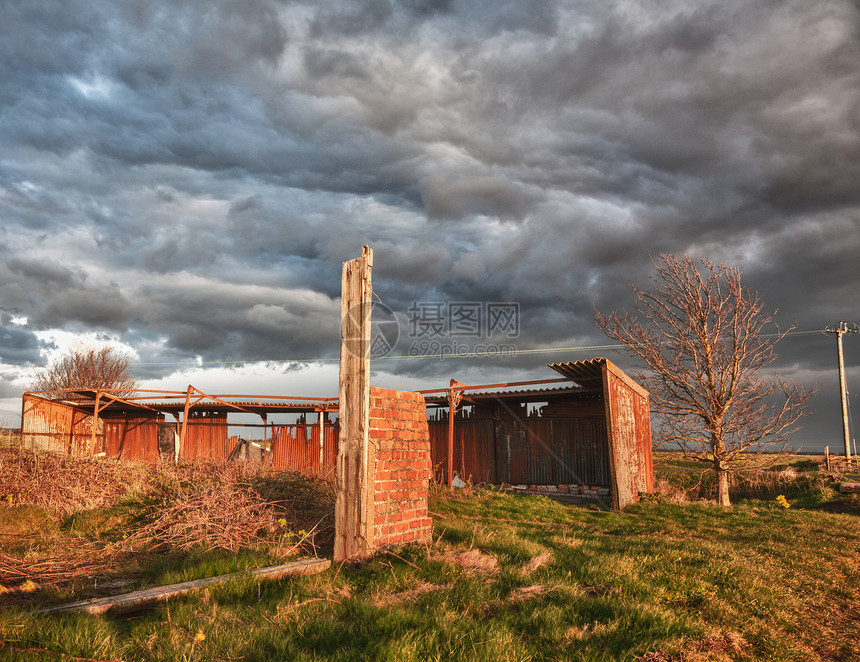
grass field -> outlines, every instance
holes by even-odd
[[[12,467],[8,453],[0,459],[0,534],[3,543],[0,582],[9,589],[0,612],[0,660],[88,659],[93,660],[637,660],[656,662],[722,660],[860,660],[860,499],[837,493],[829,476],[795,458],[739,487],[740,501],[728,511],[695,499],[707,488],[696,469],[675,456],[657,456],[658,477],[665,492],[622,513],[561,503],[542,496],[509,495],[492,490],[437,491],[430,500],[435,532],[432,544],[383,552],[364,563],[333,568],[320,575],[266,582],[244,577],[129,616],[39,615],[37,609],[75,599],[196,578],[277,562],[296,554],[329,554],[326,527],[316,519],[330,504],[324,485],[303,483],[296,477],[238,475],[230,485],[259,495],[263,507],[302,506],[261,512],[272,521],[232,550],[225,536],[220,547],[205,529],[189,533],[187,520],[160,529],[152,523],[207,486],[217,492],[211,473],[199,472],[187,478],[104,462],[68,461],[64,467]],[[309,496],[325,505],[305,519]],[[284,505],[289,484],[305,496]],[[103,490],[87,489],[96,476]]]

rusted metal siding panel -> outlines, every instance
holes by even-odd
[[[604,366],[604,389],[613,471],[613,503],[617,510],[637,502],[640,493],[652,491],[654,482],[650,448],[651,442],[649,407],[647,394],[637,384],[635,389],[627,376],[608,361]]]
[[[131,461],[154,462],[159,461],[158,440],[158,420],[154,417],[118,418],[104,418],[103,449],[107,457]]]
[[[328,421],[324,422],[322,464],[320,464],[320,427],[318,422],[272,427],[272,459],[273,467],[283,470],[294,470],[310,476],[320,475],[333,477],[336,465],[339,430],[337,426]]]
[[[333,479],[335,478],[337,460],[339,437],[339,426],[338,421],[332,424],[327,422],[324,427],[323,460],[323,464],[321,470],[321,475]]]
[[[71,454],[78,456],[89,456],[91,449],[93,454],[97,454],[102,452],[104,441],[104,419],[98,420],[95,438],[95,443],[93,447],[92,431],[93,419],[92,415],[86,412],[73,409],[71,419],[71,423],[69,439],[69,446]]]
[[[88,455],[92,436],[92,416],[83,411],[62,403],[50,401],[34,396],[24,394],[22,401],[22,444],[25,448],[80,455]],[[94,452],[98,453],[102,444],[103,422],[99,421]]]
[[[606,486],[611,485],[610,462],[604,417],[522,417],[507,415],[498,416],[494,419],[484,418],[455,417],[454,441],[455,467],[462,476],[477,482],[524,484],[568,484]],[[447,463],[447,418],[441,413],[428,422],[435,480],[444,480],[444,468]]]
[[[447,422],[434,417],[428,420],[428,430],[430,442],[431,463],[434,481],[441,483],[446,483],[445,470],[447,463],[447,443],[448,433]]]
[[[454,473],[475,483],[482,482],[495,483],[499,482],[496,467],[495,437],[493,421],[487,418],[476,417],[468,413],[464,415],[457,413],[455,417],[454,438]],[[431,451],[431,462],[434,473],[434,480],[447,482],[446,472],[448,449],[447,445],[448,435],[447,412],[440,411],[428,423]]]
[[[73,408],[26,394],[24,394],[22,405],[22,444],[24,448],[65,453],[69,451],[71,423]]]
[[[494,483],[498,482],[495,458],[494,432],[492,420],[467,418],[459,420],[455,416],[455,427],[454,446],[455,460],[454,464],[462,477],[475,483],[481,482]]]
[[[609,454],[603,417],[576,417],[572,418],[548,418],[502,419],[497,424],[498,463],[504,481],[514,484],[569,484],[595,486],[609,486],[611,482]]]
[[[227,447],[228,427],[226,413],[217,412],[195,412],[191,411],[189,416],[186,428],[186,435],[180,453],[180,459],[187,461],[206,459],[222,462],[226,461],[229,451]]]
[[[549,419],[555,430],[553,436],[556,446],[556,454],[562,461],[555,467],[558,473],[554,475],[553,483],[607,487],[611,485],[611,468],[605,420],[603,417],[577,417],[579,418]]]
[[[644,476],[644,489],[640,489],[641,492],[652,493],[656,490],[653,466],[652,450],[653,446],[650,419],[650,402],[647,394],[636,399],[636,418],[637,422],[636,433],[637,457],[639,461],[640,476]]]

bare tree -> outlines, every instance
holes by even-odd
[[[623,345],[622,353],[636,358],[646,369],[645,382],[651,393],[652,410],[659,423],[658,442],[674,442],[686,450],[708,454],[717,478],[719,504],[730,506],[729,477],[743,462],[745,453],[776,447],[785,448],[812,393],[796,383],[762,372],[777,358],[773,346],[793,328],[768,334],[762,332],[773,323],[774,313],[764,312],[759,294],[742,286],[740,269],[702,259],[702,272],[690,257],[661,254],[655,264],[656,274],[651,277],[654,288],[650,292],[631,285],[637,297],[634,306],[637,315],[596,313],[595,322],[608,336]]]
[[[31,386],[31,390],[55,393],[69,389],[110,389],[112,394],[121,397],[131,395],[137,388],[137,381],[132,372],[132,357],[108,345],[97,347],[78,344],[66,354],[45,369],[39,372]]]

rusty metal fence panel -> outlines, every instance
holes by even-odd
[[[310,476],[319,475],[333,477],[335,472],[339,431],[338,426],[328,421],[324,421],[322,446],[320,442],[320,426],[318,422],[279,426],[272,429],[271,451],[273,468],[294,470]]]
[[[611,484],[609,460],[604,419],[599,417],[544,418],[538,417],[500,419],[496,427],[500,480],[514,484],[557,485],[561,484],[574,485],[607,486]]]
[[[107,418],[103,419],[104,424],[103,443],[102,449],[108,457],[131,461],[155,462],[159,461],[158,438],[158,422],[155,417],[124,418]]]
[[[604,419],[600,417],[527,417],[505,416],[494,419],[456,416],[454,432],[454,467],[461,476],[475,482],[523,484],[567,484],[605,486],[611,485],[611,467]],[[448,430],[447,417],[444,412],[439,412],[428,422],[431,444],[431,457],[435,479],[440,482],[445,479],[444,469],[447,464],[447,446]]]
[[[189,415],[182,447],[180,451],[180,460],[191,461],[199,459],[208,459],[216,461],[226,462],[229,452],[227,448],[228,428],[226,413],[216,412],[197,412],[191,411]]]

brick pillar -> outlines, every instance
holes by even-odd
[[[410,543],[430,542],[432,532],[432,524],[427,512],[428,489],[431,476],[430,444],[424,396],[417,393],[370,387],[370,443],[374,450],[373,472],[369,479],[374,487],[373,506],[374,537],[372,543],[373,548]]]

